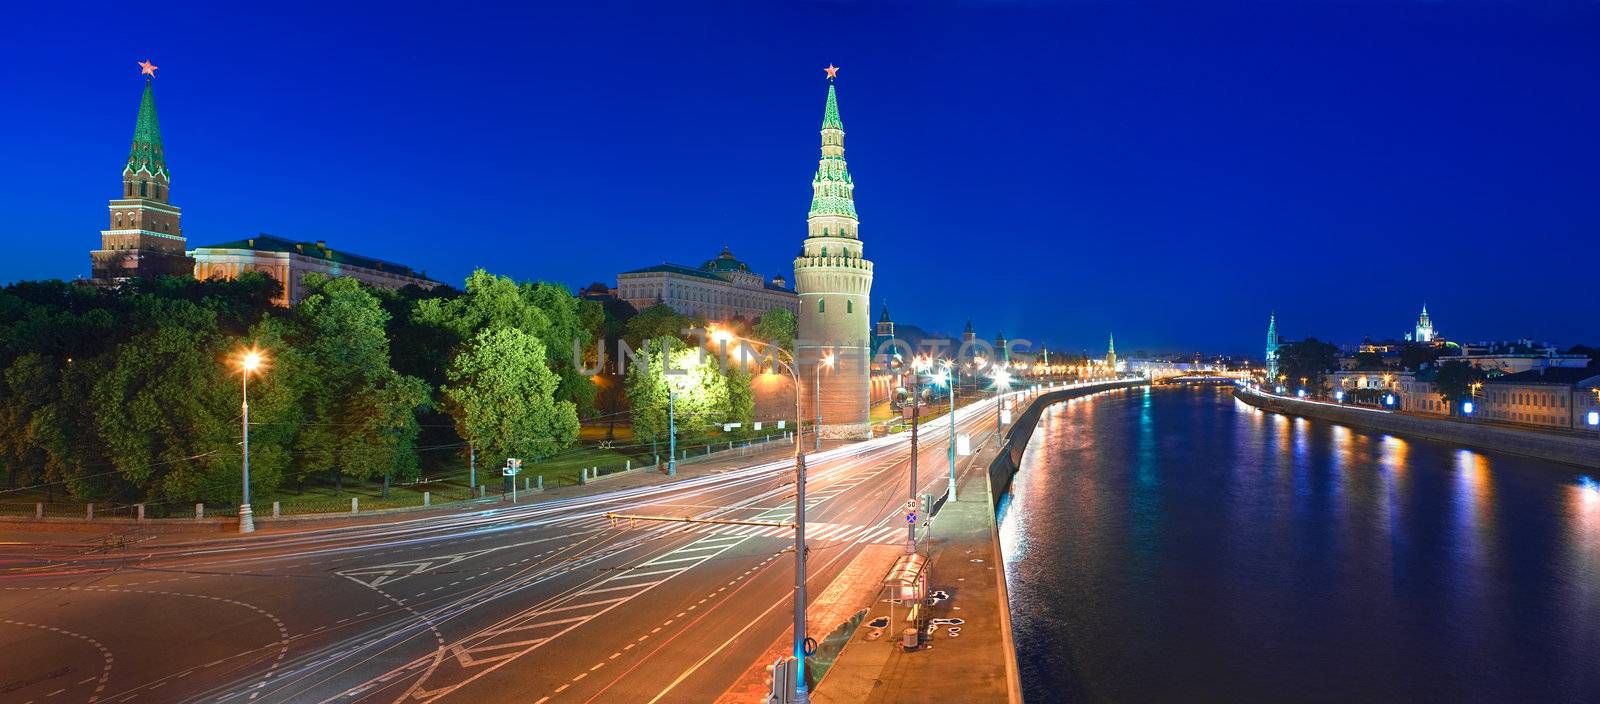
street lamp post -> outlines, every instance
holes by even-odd
[[[669,449],[668,476],[675,476],[676,472],[676,460],[677,456],[676,449],[675,410],[675,404],[676,392],[669,387]]]
[[[919,446],[919,421],[921,402],[920,377],[922,372],[927,366],[927,359],[920,356],[913,359],[910,372],[912,377],[911,402],[911,419],[912,423],[911,438],[911,454],[907,512],[908,519],[913,517],[917,508],[917,481]],[[916,532],[917,520],[907,520],[908,530],[906,548],[907,554],[916,553]]]
[[[794,388],[796,431],[794,435],[795,482],[795,583],[793,595],[793,656],[797,662],[794,671],[794,694],[791,704],[809,704],[809,694],[806,686],[805,667],[807,634],[806,623],[806,591],[805,498],[806,480],[805,447],[800,426],[803,417],[801,404],[802,392],[796,367],[797,363],[792,353],[780,347],[772,347],[778,354],[788,356],[789,362],[777,355],[770,357],[789,373]],[[753,344],[768,346],[745,338],[737,338],[724,330],[717,333],[718,339],[732,340],[737,339],[741,342],[740,359],[741,365],[745,360],[745,345]]]
[[[259,368],[262,360],[259,352],[251,350],[244,353],[240,361],[242,384],[242,497],[239,509],[239,532],[244,533],[254,532],[254,527],[250,493],[248,415],[248,379],[251,372]]]
[[[945,368],[935,380],[938,384],[946,386],[949,392],[949,431],[948,464],[949,477],[948,492],[948,500],[952,502],[957,500],[957,485],[955,469],[956,441],[955,407],[956,383],[951,380],[951,371],[959,375],[958,366],[947,360],[942,363]]]
[[[818,364],[814,366],[814,411],[815,417],[813,430],[814,444],[814,450],[821,452],[821,438],[820,431],[822,420],[822,414],[820,404],[820,371],[825,366],[831,368],[835,357],[830,353],[820,357]],[[797,424],[796,433],[800,434],[800,421],[797,413]]]
[[[1005,392],[1009,389],[1010,379],[1009,372],[1002,368],[995,371],[992,376],[992,379],[997,392],[997,405],[996,414],[997,424],[996,431],[997,443],[1003,428],[1002,409],[1005,399]]]

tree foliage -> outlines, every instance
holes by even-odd
[[[1457,361],[1447,361],[1440,366],[1434,377],[1433,383],[1438,393],[1451,403],[1453,413],[1456,402],[1468,399],[1473,395],[1472,386],[1484,378],[1482,371],[1467,362]]]
[[[1312,338],[1283,344],[1278,347],[1278,367],[1281,375],[1285,375],[1291,384],[1298,383],[1304,378],[1306,384],[1313,387],[1318,386],[1326,373],[1336,369],[1338,365],[1339,351],[1335,345]]]
[[[576,409],[573,402],[554,398],[560,378],[547,367],[544,343],[535,336],[514,327],[481,330],[452,364],[444,393],[458,413],[454,414],[458,432],[477,447],[480,454],[497,459],[513,457],[530,460],[547,457],[573,444],[579,430]]]
[[[752,334],[755,338],[778,346],[792,353],[798,332],[798,319],[792,311],[784,308],[774,308],[764,313],[752,328]]]

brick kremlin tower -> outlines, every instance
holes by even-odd
[[[796,289],[800,299],[797,352],[803,366],[802,383],[812,384],[820,357],[831,351],[835,355],[832,367],[820,369],[821,436],[833,438],[864,438],[870,436],[870,407],[871,320],[869,302],[873,263],[863,258],[853,194],[854,187],[844,156],[844,136],[834,84],[838,68],[830,65],[826,70],[829,83],[821,132],[821,159],[813,181],[813,195],[808,220],[808,235],[794,264]],[[808,405],[813,397],[809,387],[803,397]],[[817,416],[814,408],[807,415]]]
[[[138,63],[146,79],[138,113],[132,146],[122,174],[124,187],[122,197],[110,201],[110,228],[101,232],[101,249],[91,251],[92,278],[96,283],[111,285],[130,279],[166,275],[193,276],[195,261],[186,254],[186,244],[180,228],[180,209],[168,202],[170,178],[166,165],[153,93],[152,82],[156,66],[146,61]]]

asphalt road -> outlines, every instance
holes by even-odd
[[[0,543],[0,702],[433,702],[710,702],[727,689],[767,646],[790,633],[793,575],[792,534],[790,528],[612,521],[606,512],[786,522],[793,519],[793,459],[787,458],[670,482],[520,505],[359,526],[200,540],[86,553],[83,548]],[[908,436],[898,435],[826,450],[808,457],[808,590],[814,598],[866,543],[903,544],[910,454]],[[924,428],[920,486],[935,495],[944,492],[947,424],[941,419]],[[960,408],[958,419],[976,438],[994,429],[994,403]],[[837,624],[811,624],[816,636]]]

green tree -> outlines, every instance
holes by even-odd
[[[356,279],[307,276],[305,284],[312,292],[295,308],[297,377],[303,381],[305,422],[295,442],[303,472],[328,471],[341,489],[344,476],[360,480],[382,478],[386,489],[391,479],[415,477],[418,465],[414,447],[418,428],[414,415],[418,407],[428,402],[429,390],[422,380],[401,375],[391,369],[386,331],[388,316],[372,293]]]
[[[58,392],[57,370],[53,360],[38,353],[28,353],[20,357],[0,374],[0,397],[8,400],[0,405],[0,464],[4,464],[9,488],[17,488],[21,482],[30,485],[43,481],[48,454],[37,433],[41,428],[35,424],[42,411],[55,402]]]
[[[556,393],[556,399],[572,402],[581,416],[593,415],[597,387],[588,376],[578,371],[576,364],[582,361],[581,353],[591,342],[590,330],[586,327],[580,301],[562,285],[539,282],[523,287],[531,303],[543,313],[548,323],[540,335],[541,340],[545,345],[548,364],[560,377]]]
[[[623,337],[630,347],[638,350],[645,341],[666,337],[685,339],[685,330],[697,326],[695,320],[678,312],[665,304],[656,304],[645,309],[627,321]]]
[[[1385,367],[1384,359],[1380,353],[1374,352],[1358,352],[1355,356],[1356,368],[1364,370],[1377,370]]]
[[[793,353],[795,339],[797,335],[797,318],[793,312],[783,308],[774,308],[763,314],[753,327],[752,333],[755,338],[778,346]]]
[[[1440,366],[1434,377],[1433,383],[1437,392],[1447,400],[1452,414],[1456,413],[1460,402],[1470,399],[1473,395],[1473,386],[1483,380],[1484,376],[1480,369],[1468,363],[1460,361],[1447,361]]]
[[[1313,338],[1308,338],[1302,341],[1293,342],[1280,345],[1278,365],[1281,374],[1287,376],[1289,385],[1293,385],[1305,378],[1305,384],[1314,388],[1319,386],[1325,374],[1338,366],[1339,351],[1336,346]]]
[[[635,436],[655,447],[669,439],[669,393],[679,440],[700,441],[717,432],[724,423],[741,423],[747,433],[753,417],[753,398],[750,374],[731,364],[720,370],[715,355],[708,354],[702,359],[700,350],[686,345],[674,338],[664,337],[651,343],[645,364],[629,365],[626,381]]]
[[[452,363],[444,393],[452,408],[458,432],[487,457],[538,460],[575,444],[579,428],[575,404],[554,398],[559,379],[547,366],[544,344],[536,336],[513,327],[481,330]]]
[[[1422,367],[1433,363],[1438,360],[1442,353],[1441,349],[1432,345],[1412,343],[1408,343],[1401,348],[1400,359],[1400,364],[1403,369],[1414,371]]]
[[[110,365],[93,386],[90,399],[96,427],[116,474],[87,473],[73,487],[75,494],[90,497],[138,494],[167,498],[218,500],[239,495],[238,455],[230,451],[238,398],[223,366],[223,341],[218,333],[216,315],[189,302],[144,296],[137,307],[141,333],[112,351]],[[261,476],[262,484],[275,484],[275,477]]]

